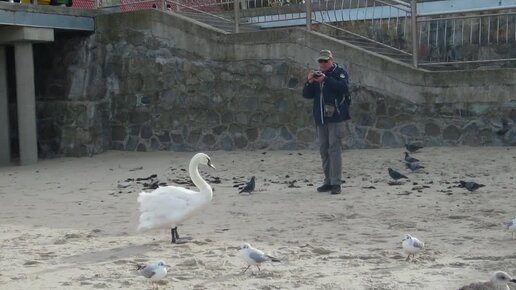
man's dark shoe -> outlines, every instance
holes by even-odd
[[[317,188],[317,191],[320,192],[326,192],[331,191],[332,187],[332,185],[326,184],[323,185]]]
[[[341,186],[339,185],[335,185],[331,187],[331,193],[332,195],[341,194]]]

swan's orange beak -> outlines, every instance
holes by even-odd
[[[208,159],[208,164],[207,165],[212,168],[215,169],[215,166],[212,164],[210,159]]]

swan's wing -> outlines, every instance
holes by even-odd
[[[185,219],[195,210],[200,207],[202,200],[198,198],[199,193],[185,188],[173,186],[168,186],[166,187],[160,187],[151,192],[141,192],[138,198],[140,214],[138,230],[142,230],[175,225]]]

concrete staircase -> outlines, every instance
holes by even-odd
[[[354,34],[343,31],[339,31],[338,35],[331,35],[340,40],[342,40],[369,51],[380,54],[398,61],[403,62],[408,64],[412,64],[412,56],[399,50],[383,45],[366,38],[354,35]]]
[[[396,49],[389,46],[383,45],[365,37],[358,36],[352,33],[343,30],[331,29],[325,27],[322,33],[347,42],[351,44],[362,48],[368,51],[376,53],[392,59],[398,61],[411,65],[413,64],[412,55]],[[417,67],[424,69],[433,71],[452,70],[477,69],[490,66],[489,64],[482,65],[476,64],[468,64],[464,63],[458,64],[452,64],[428,65],[420,62]],[[500,67],[500,64],[491,64],[495,67]]]
[[[412,55],[386,45],[383,45],[370,39],[339,29],[333,28],[325,25],[323,29],[314,27],[315,30],[326,35],[345,41],[353,45],[363,48],[364,50],[379,54],[397,61],[412,65]],[[228,13],[221,13],[216,15],[229,20],[221,19],[208,14],[187,12],[180,12],[179,14],[206,24],[231,34],[234,32],[234,23],[230,20],[232,15]],[[515,64],[510,62],[497,62],[499,63],[473,64],[462,63],[458,64],[453,64],[427,65],[423,63],[419,63],[418,67],[424,69],[433,71],[452,70],[471,70],[487,68],[492,68],[509,67],[514,68]],[[240,28],[240,32],[253,32],[262,29],[257,25],[252,25],[241,23]]]
[[[225,20],[212,16],[208,14],[200,13],[184,12],[180,12],[179,14],[206,24],[218,29],[225,31],[229,33],[233,33],[235,28],[234,22],[229,20]],[[260,26],[245,24],[240,24],[239,28],[240,32],[251,32],[260,30]],[[226,14],[220,14],[216,15],[222,17],[226,19],[230,19],[230,16]]]

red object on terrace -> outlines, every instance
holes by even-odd
[[[146,0],[119,0],[119,5],[120,11],[128,11],[148,9],[162,9],[163,1],[161,0],[156,0],[152,1]],[[206,12],[215,13],[224,11],[223,4],[208,0],[179,0],[183,5],[197,9]],[[73,0],[73,5],[71,6],[75,8],[90,9],[95,9],[95,0]],[[173,11],[177,11],[175,2],[170,1],[166,1],[167,9]],[[183,12],[199,12],[181,5],[179,9]],[[101,4],[103,0],[99,0]]]

